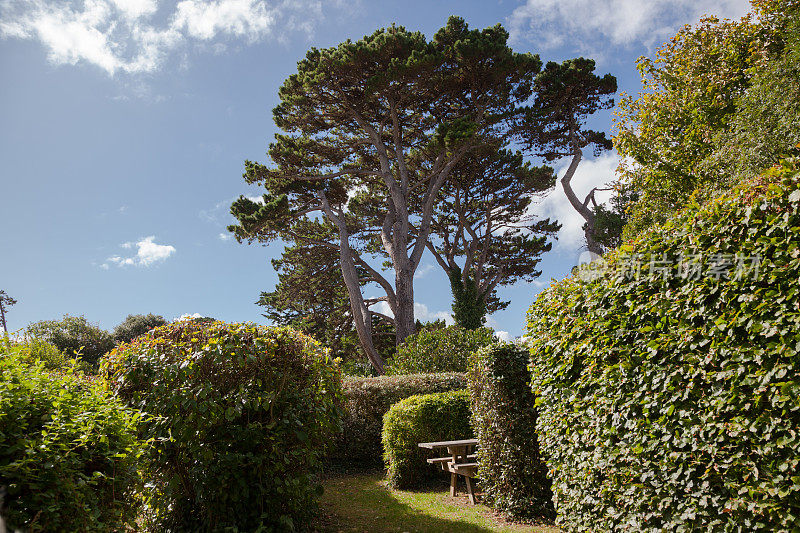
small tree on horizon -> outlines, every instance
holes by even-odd
[[[5,290],[0,290],[0,319],[2,322],[3,331],[5,336],[9,335],[8,334],[8,329],[7,325],[6,312],[8,308],[19,302],[7,294]]]

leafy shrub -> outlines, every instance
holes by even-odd
[[[166,320],[161,316],[150,313],[146,315],[142,314],[132,315],[128,315],[125,320],[114,328],[113,337],[117,343],[124,342],[130,342],[135,338],[147,332],[151,329],[167,324]]]
[[[61,320],[41,321],[29,325],[26,330],[27,335],[41,339],[56,346],[61,352],[70,357],[77,355],[92,366],[96,366],[100,357],[114,348],[115,344],[112,335],[98,326],[89,323],[85,317],[65,315]]]
[[[72,358],[67,356],[59,350],[56,346],[38,338],[24,338],[20,340],[10,340],[7,346],[13,348],[20,360],[29,364],[34,364],[40,361],[44,366],[45,370],[52,371],[56,371],[68,368],[73,368],[79,371],[87,372],[91,370],[91,365],[77,358]]]
[[[526,348],[508,343],[490,345],[471,357],[468,375],[472,412],[472,423],[479,442],[478,453],[479,475],[486,502],[498,511],[515,518],[552,518],[554,514],[551,489],[546,466],[540,455],[537,439],[537,416],[534,396],[530,388],[529,353]]]
[[[431,457],[430,451],[418,447],[418,443],[422,442],[456,440],[472,438],[473,434],[470,423],[469,393],[465,390],[412,396],[393,405],[384,417],[382,438],[384,451],[384,460],[387,466],[389,484],[397,488],[414,488],[436,479],[442,479],[442,470],[427,463],[427,458]]]
[[[344,384],[345,412],[343,419],[343,431],[337,437],[331,449],[330,459],[337,463],[373,467],[382,465],[382,452],[381,436],[383,425],[383,418],[393,404],[410,396],[465,389],[467,385],[465,374],[453,373],[442,373],[438,374],[414,374],[399,376],[384,376],[369,378],[345,379]]]
[[[426,328],[410,336],[397,348],[397,353],[390,363],[389,373],[394,375],[418,373],[449,372],[466,372],[468,357],[478,350],[494,342],[493,330],[489,328],[480,328],[473,330],[468,330],[455,325],[439,329]]]
[[[544,291],[528,312],[528,335],[531,340],[533,385],[541,397],[538,425],[540,442],[552,475],[558,520],[569,531],[796,531],[800,513],[800,367],[800,160],[790,159],[705,206],[694,205],[662,227],[654,227],[635,242],[606,257],[606,270],[581,271]],[[682,276],[670,261],[681,257],[684,271]],[[703,257],[690,257],[699,249]]]
[[[132,493],[139,481],[136,462],[142,447],[136,436],[137,414],[108,394],[101,385],[88,380],[67,365],[59,365],[59,373],[48,372],[43,361],[31,360],[24,344],[13,345],[0,341],[0,487],[7,489],[3,514],[10,531],[120,531],[133,523],[137,507]]]
[[[337,367],[316,341],[289,328],[267,328],[254,325],[181,321],[155,329],[118,348],[105,359],[100,371],[127,404],[139,407],[153,417],[143,425],[144,435],[157,443],[147,457],[148,483],[154,488],[146,495],[152,515],[148,519],[156,530],[251,531],[294,530],[308,521],[319,489],[316,479],[326,443],[338,429],[341,409],[341,383]]]

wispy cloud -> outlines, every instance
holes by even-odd
[[[284,40],[288,31],[309,34],[324,17],[322,6],[327,4],[316,0],[187,0],[160,3],[156,0],[77,0],[57,1],[35,0],[3,0],[0,4],[0,37],[38,41],[46,48],[50,62],[59,65],[85,63],[97,66],[112,76],[120,72],[135,74],[155,71],[161,67],[169,54],[190,43],[216,46],[215,40],[242,40],[250,44],[269,38]]]
[[[230,238],[232,238],[230,234],[220,232],[218,235],[218,238],[222,241],[227,241],[232,239]]]
[[[739,18],[749,11],[750,4],[749,0],[527,0],[524,5],[517,7],[507,20],[514,41],[528,41],[547,48],[567,46],[579,51],[596,50],[601,43],[622,46],[638,44],[650,47],[661,43],[673,35],[680,26],[697,22],[703,14],[715,15],[722,18]]]
[[[427,264],[420,265],[417,269],[414,274],[414,279],[421,279],[427,276],[431,272],[435,269],[434,265],[429,263],[425,263]]]
[[[120,267],[132,266],[143,267],[147,267],[164,261],[176,252],[176,248],[171,245],[163,245],[155,242],[155,236],[148,236],[136,242],[127,242],[122,244],[121,247],[127,250],[136,249],[135,255],[115,255],[107,258],[105,262],[99,267],[107,270],[112,263]]]

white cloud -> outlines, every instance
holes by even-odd
[[[750,10],[749,0],[527,0],[525,4],[516,8],[507,20],[514,40],[528,40],[545,47],[557,47],[565,44],[577,49],[586,50],[596,49],[599,43],[627,46],[641,44],[650,47],[665,41],[683,25],[697,22],[705,13],[724,18],[739,18]]]
[[[319,0],[219,0],[213,1],[187,0],[160,6],[156,0],[70,0],[64,1],[28,0],[5,0],[0,3],[0,37],[39,41],[45,47],[50,61],[56,65],[87,63],[99,67],[112,76],[119,72],[132,73],[152,72],[161,67],[169,53],[189,43],[208,43],[215,39],[243,39],[251,43],[268,38],[285,39],[285,31],[300,31],[308,34],[325,17]]]
[[[415,319],[425,322],[433,321],[441,319],[448,325],[454,324],[454,320],[450,312],[440,311],[431,312],[425,304],[419,303],[414,303]],[[388,303],[383,300],[372,305],[371,309],[393,318],[394,315]]]
[[[515,339],[514,338],[508,331],[504,331],[500,330],[502,331],[495,331],[494,334],[500,341],[507,342],[511,342]]]
[[[531,210],[539,217],[555,219],[562,224],[555,247],[575,250],[585,245],[583,230],[584,219],[578,214],[569,202],[559,181],[557,181],[556,188],[540,202],[532,205]],[[580,163],[571,182],[572,187],[579,199],[583,200],[588,192],[594,187],[603,187],[615,180],[615,172],[620,160],[616,152],[608,152],[592,160],[585,159]],[[612,195],[613,191],[599,191],[594,195],[598,203],[605,203]],[[569,161],[565,159],[557,173],[560,181],[566,171]]]
[[[223,233],[219,233],[219,235],[218,236],[221,241],[227,241],[231,239],[231,235],[229,234]]]
[[[202,315],[198,313],[193,313],[191,314],[184,314],[179,316],[178,318],[174,319],[175,321],[188,320],[194,319],[197,318],[201,318],[205,315]]]
[[[414,277],[416,279],[420,279],[426,276],[436,268],[433,264],[424,264],[419,266],[415,272]]]
[[[101,268],[107,269],[110,262],[121,267],[130,266],[138,266],[147,267],[165,260],[177,251],[173,245],[163,245],[155,242],[155,236],[148,236],[135,243],[129,242],[124,243],[120,246],[125,249],[131,249],[135,246],[137,249],[136,255],[132,256],[124,257],[117,255],[107,258],[106,262],[101,265]]]

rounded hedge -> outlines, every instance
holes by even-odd
[[[383,464],[383,451],[381,440],[384,416],[394,403],[414,395],[435,393],[466,389],[467,383],[465,375],[460,373],[439,373],[435,374],[416,374],[397,376],[383,376],[367,378],[350,378],[344,380],[344,398],[345,410],[342,423],[342,432],[337,435],[330,450],[329,459],[343,466],[364,468],[379,467]]]
[[[396,354],[390,362],[389,373],[393,375],[421,373],[452,372],[466,372],[468,358],[478,350],[495,342],[494,334],[492,329],[484,327],[472,330],[467,330],[457,325],[438,329],[424,328],[405,339],[403,343],[398,346]]]
[[[465,390],[440,393],[411,396],[393,405],[384,417],[382,438],[384,450],[384,460],[387,467],[389,485],[398,488],[413,488],[422,486],[436,479],[444,479],[442,471],[437,466],[428,464],[426,459],[431,457],[431,451],[417,447],[419,442],[456,440],[472,438],[473,433],[470,422],[469,393]]]
[[[125,402],[146,412],[149,418],[143,426],[143,436],[155,440],[147,464],[149,513],[146,518],[154,529],[220,531],[291,530],[302,527],[310,520],[320,488],[315,478],[320,468],[326,442],[338,430],[341,410],[341,382],[337,367],[316,341],[291,329],[216,322],[181,321],[155,329],[127,344],[122,344],[104,360],[100,371]]]
[[[12,344],[0,340],[0,487],[6,490],[2,513],[9,531],[122,531],[133,524],[138,507],[133,492],[140,482],[136,462],[143,448],[136,435],[137,414],[112,397],[100,384],[91,381],[68,365],[58,365],[58,372],[49,372],[42,361],[30,359],[30,352],[54,354],[42,345],[29,346],[25,343]]]
[[[547,468],[540,454],[537,438],[537,414],[534,396],[530,388],[529,353],[527,348],[509,343],[498,343],[482,349],[471,357],[468,374],[472,413],[472,422],[479,444],[477,452],[481,485],[486,503],[498,511],[512,518],[554,518],[554,512],[550,480],[547,476]]]
[[[579,272],[543,291],[528,312],[528,332],[532,353],[533,386],[539,395],[539,438],[552,474],[558,520],[569,531],[797,531],[800,515],[800,262],[800,160],[791,159],[707,205],[690,207],[684,213],[606,258],[606,268]]]

